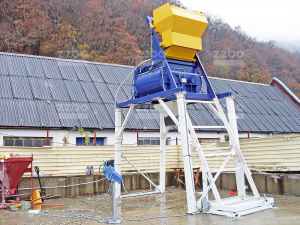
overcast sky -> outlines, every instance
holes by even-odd
[[[231,26],[234,27],[240,25],[243,31],[250,35],[251,37],[255,37],[259,40],[264,41],[273,40],[282,43],[300,46],[300,1],[292,0],[286,0],[282,1],[274,0],[253,0],[249,1],[237,0],[180,0],[183,5],[190,9],[210,14],[211,15],[215,15],[221,18]]]

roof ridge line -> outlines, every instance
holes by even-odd
[[[77,62],[93,64],[104,65],[111,66],[126,67],[130,68],[134,68],[134,66],[118,64],[109,63],[99,62],[83,60],[69,59],[61,58],[46,56],[32,55],[26,54],[16,53],[0,52],[0,55],[6,55],[17,56],[33,58],[49,59],[62,61]]]
[[[214,77],[208,76],[209,78],[216,79],[227,80],[236,82],[245,83],[253,84],[257,85],[270,86],[272,85],[268,84],[258,83],[253,82],[238,80],[230,79],[226,78]]]

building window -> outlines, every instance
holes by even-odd
[[[31,137],[4,137],[4,146],[10,146],[27,147],[40,147],[47,146],[47,138]],[[51,147],[52,143],[52,138],[49,138],[49,144]]]
[[[160,145],[160,138],[139,138],[139,145]],[[166,145],[169,145],[170,143],[170,138],[167,138]]]
[[[76,140],[76,146],[86,146],[85,139],[84,137],[77,137]],[[96,145],[100,146],[98,145],[103,146],[104,144],[104,138],[97,137],[96,140]],[[90,139],[89,146],[91,146],[95,145],[94,140],[94,139],[92,136]]]
[[[198,141],[199,139],[199,143],[219,143],[220,142],[219,138],[199,138]]]

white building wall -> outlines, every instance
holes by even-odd
[[[76,145],[76,138],[79,137],[84,137],[87,132],[91,138],[95,136],[93,131],[85,131],[83,135],[81,136],[77,130],[49,130],[49,137],[52,138],[52,142],[54,146],[62,146],[63,142],[62,140],[65,135],[68,139],[68,145]],[[47,130],[31,129],[0,129],[0,146],[3,146],[3,139],[6,137],[47,137]],[[114,130],[96,130],[96,136],[104,138],[104,145],[114,145],[115,142],[114,137]],[[123,138],[123,145],[137,145],[137,131],[125,131]],[[212,138],[214,139],[218,139],[222,142],[225,141],[226,133],[208,132],[197,133],[198,138],[208,139]],[[147,132],[139,129],[139,138],[155,138],[159,139],[159,132],[153,132],[155,131]],[[293,135],[288,133],[282,134],[254,133],[250,133],[250,138],[260,138],[272,136],[288,136]],[[178,132],[169,132],[168,137],[171,145],[176,145],[176,137],[179,145],[181,144],[180,135]],[[240,133],[239,136],[244,139],[248,137],[248,133]]]

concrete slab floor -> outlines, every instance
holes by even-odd
[[[256,213],[238,218],[230,218],[222,216],[212,215],[199,213],[195,215],[186,215],[185,212],[187,208],[185,190],[182,188],[176,188],[170,187],[165,194],[157,194],[146,196],[128,198],[122,199],[122,214],[121,216],[123,225],[130,224],[176,224],[203,225],[232,224],[236,225],[243,224],[300,224],[300,196],[268,195],[268,197],[274,197],[276,208]],[[104,194],[95,196],[79,196],[72,198],[64,198],[45,200],[43,204],[47,204],[47,206],[36,206],[35,209],[41,209],[41,214],[35,215],[28,214],[28,210],[13,212],[6,210],[0,210],[0,224],[7,225],[28,224],[32,225],[39,224],[80,224],[87,225],[100,224],[95,219],[101,221],[108,221],[113,214],[112,202],[109,195]],[[229,196],[228,191],[221,191],[222,197]],[[84,215],[91,219],[80,218],[79,215]],[[54,204],[64,204],[63,208],[54,205]],[[78,214],[71,214],[70,208]]]

